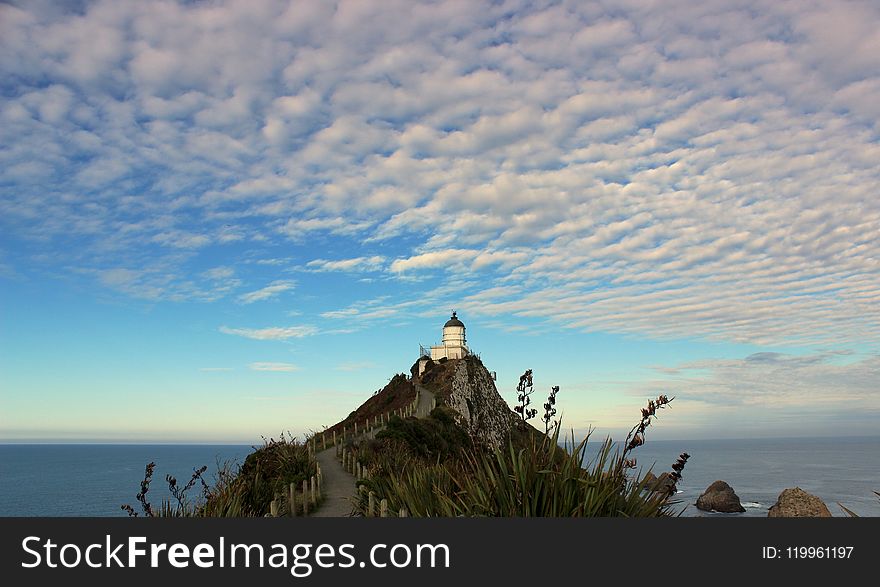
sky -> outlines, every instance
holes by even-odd
[[[115,0],[103,2],[16,2],[0,5],[0,434],[3,441],[252,442],[284,432],[300,435],[338,421],[418,358],[418,345],[436,344],[453,308],[467,326],[468,344],[497,375],[498,392],[512,405],[520,373],[533,369],[536,407],[555,384],[564,428],[618,436],[636,423],[645,401],[662,393],[676,398],[647,434],[655,439],[874,435],[880,412],[880,4],[873,1],[700,0],[579,2],[358,0],[334,2],[235,1],[193,2]]]

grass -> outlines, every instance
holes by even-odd
[[[207,468],[196,469],[190,481],[181,487],[171,475],[165,477],[174,500],[163,500],[156,508],[148,501],[148,493],[155,467],[154,462],[147,465],[140,491],[136,497],[144,516],[151,517],[259,517],[269,514],[273,500],[281,504],[280,513],[287,513],[289,506],[286,499],[277,499],[286,494],[291,483],[298,487],[316,473],[316,464],[306,445],[282,434],[279,439],[270,438],[252,452],[239,468],[225,462],[220,466],[213,487],[201,477]],[[189,494],[199,484],[202,495],[197,499],[192,499]],[[133,516],[139,515],[131,505],[123,505],[123,509]]]
[[[364,496],[373,491],[376,500],[387,499],[390,511],[406,509],[410,516],[443,516],[566,517],[597,516],[652,517],[673,515],[671,492],[652,491],[646,478],[629,474],[634,465],[630,452],[644,442],[645,429],[656,409],[670,401],[652,401],[622,451],[607,438],[594,458],[588,458],[587,445],[590,434],[577,444],[572,437],[568,451],[559,445],[559,427],[550,435],[531,436],[524,446],[516,446],[512,440],[503,449],[479,450],[464,443],[448,447],[424,431],[440,427],[447,415],[440,412],[423,421],[415,420],[397,426],[408,433],[392,433],[362,445],[359,455],[370,471],[370,477],[358,482],[365,488],[359,492],[358,511],[367,516],[368,501]],[[686,454],[672,467],[677,481],[687,459]],[[433,444],[424,443],[426,438],[434,438]]]
[[[457,425],[454,419],[455,412],[450,408],[443,406],[437,406],[426,419],[392,417],[385,428],[376,435],[377,440],[397,440],[405,446],[408,452],[427,459],[444,459],[458,454],[462,451],[473,448],[472,440],[463,429]]]

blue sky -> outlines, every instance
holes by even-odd
[[[655,2],[158,2],[14,3],[0,8],[0,440],[252,442],[287,430],[297,434],[336,422],[417,358],[418,344],[433,344],[453,307],[468,326],[468,341],[497,375],[501,395],[513,402],[519,374],[534,369],[537,397],[556,384],[566,427],[614,435],[629,429],[647,398],[663,393],[677,398],[650,432],[655,439],[875,434],[880,408],[880,9],[876,2],[695,1]]]

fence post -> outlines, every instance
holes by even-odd
[[[303,488],[303,514],[304,516],[308,515],[309,504],[307,480],[304,479],[302,484]]]
[[[408,514],[406,509],[405,508],[401,508],[399,511],[398,517],[401,518],[408,517]]]
[[[278,515],[278,504],[277,499],[278,498],[274,499],[270,502],[270,513],[271,517],[277,517]]]
[[[322,444],[323,450],[326,450],[327,446],[326,441],[326,432],[324,433],[322,433]]]
[[[368,508],[367,517],[375,517],[375,494],[372,490],[368,494]]]
[[[384,498],[380,501],[380,517],[384,518],[388,517],[388,500]]]
[[[333,443],[334,447],[337,443],[336,440],[336,431],[334,428],[333,433]]]
[[[317,501],[316,480],[314,475],[310,479],[311,503],[313,507],[317,507]]]

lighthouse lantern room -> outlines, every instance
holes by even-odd
[[[432,346],[430,350],[430,355],[432,360],[436,361],[442,358],[453,359],[460,359],[470,354],[466,345],[465,326],[458,318],[455,311],[453,311],[450,319],[445,323],[442,333],[442,341],[440,345]]]

